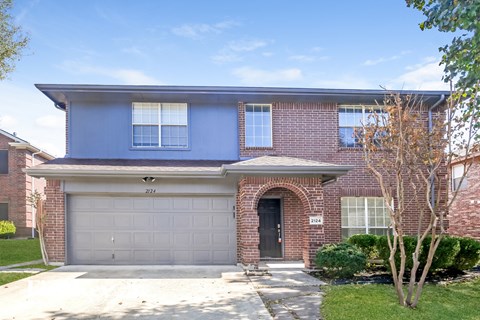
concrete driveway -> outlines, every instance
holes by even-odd
[[[272,319],[252,285],[239,267],[231,266],[93,266],[65,266],[52,271],[43,273],[0,287],[0,319],[160,319]]]

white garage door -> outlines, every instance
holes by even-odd
[[[121,265],[160,264],[173,265],[184,264],[188,265],[217,264],[236,264],[236,231],[234,215],[234,197],[157,197],[153,198],[137,197],[102,197],[70,195],[68,199],[68,210],[67,214],[68,230],[67,258],[69,264],[116,264]]]

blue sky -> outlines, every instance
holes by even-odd
[[[328,1],[310,0],[298,1],[268,0],[218,1],[178,0],[172,1],[156,0],[96,0],[68,1],[46,0],[14,0],[15,5],[13,13],[17,22],[29,33],[31,40],[29,47],[8,80],[0,82],[0,128],[9,131],[57,156],[64,156],[64,114],[34,87],[35,83],[115,84],[262,86],[368,89],[378,89],[382,86],[391,89],[443,90],[449,88],[441,80],[443,68],[438,66],[441,56],[437,48],[450,42],[453,36],[432,30],[422,32],[418,27],[423,18],[419,12],[406,7],[403,0]]]

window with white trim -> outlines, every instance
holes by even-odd
[[[387,211],[383,197],[341,197],[341,213],[342,235],[343,238],[347,238],[355,234],[367,234],[386,235],[387,233],[390,222],[390,218]]]
[[[452,191],[455,191],[460,190],[466,188],[467,184],[467,177],[463,177],[465,172],[465,168],[464,164],[459,164],[452,167],[452,173],[451,177],[452,181]],[[462,176],[463,178],[463,180],[462,181]]]
[[[187,103],[133,103],[132,109],[133,147],[151,147],[174,148],[188,148],[188,128]]]
[[[369,121],[373,121],[369,115],[373,113],[383,113],[385,116],[387,113],[383,111],[383,108],[379,106],[371,106],[349,105],[343,105],[338,108],[339,122],[339,145],[342,147],[360,147],[362,143],[358,136],[358,131],[362,129],[362,124],[368,124]]]
[[[245,147],[272,147],[272,120],[271,105],[267,104],[247,104],[245,107]]]

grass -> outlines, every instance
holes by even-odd
[[[19,280],[33,275],[34,274],[28,273],[0,273],[0,285],[2,285]]]
[[[46,265],[42,263],[37,263],[39,264],[34,264],[23,266],[12,268],[13,269],[43,269],[46,271],[52,270],[59,267],[56,266]]]
[[[24,262],[42,259],[40,248],[39,239],[0,239],[0,266],[2,266]]]
[[[452,319],[473,320],[480,320],[480,306],[479,302],[480,292],[480,278],[471,281],[446,285],[426,285],[417,308],[411,309],[400,306],[397,301],[393,285],[353,285],[331,286],[327,288],[325,297],[322,306],[322,313],[326,320],[359,319],[367,319],[371,320],[380,319],[384,320],[395,319],[448,320]]]

